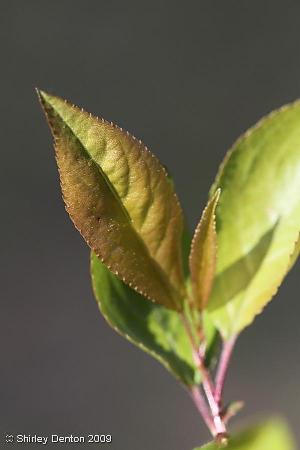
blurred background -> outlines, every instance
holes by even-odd
[[[171,171],[191,228],[195,226],[220,162],[236,137],[271,110],[300,97],[300,3],[294,0],[187,1],[66,1],[2,0],[0,8],[1,90],[0,110],[1,114],[1,311],[0,432],[33,434],[67,434],[108,433],[113,435],[113,444],[102,447],[114,450],[188,450],[210,438],[187,394],[157,362],[128,343],[107,326],[99,312],[90,287],[88,249],[68,218],[62,203],[50,135],[34,91],[34,85],[66,98],[93,113],[113,121],[142,139]],[[300,388],[299,373],[300,311],[298,263],[275,299],[240,338],[235,352],[226,393],[227,399],[245,399],[246,407],[236,424],[254,415],[282,414],[287,418],[299,442]]]

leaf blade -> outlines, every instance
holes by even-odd
[[[144,296],[169,308],[179,310],[185,292],[181,262],[181,247],[180,243],[183,225],[182,212],[178,201],[161,165],[148,149],[130,135],[114,125],[94,117],[59,98],[40,91],[39,96],[55,140],[56,156],[59,168],[63,195],[68,211],[73,221],[87,242],[111,271]]]
[[[204,310],[207,305],[211,291],[215,274],[217,257],[217,243],[216,226],[215,213],[220,194],[220,190],[217,190],[210,200],[209,200],[205,209],[204,210],[198,225],[195,231],[192,243],[189,261],[193,293],[193,298],[196,305],[200,310]]]
[[[243,135],[234,145],[221,166],[216,181],[211,190],[212,194],[219,187],[223,192],[217,212],[218,256],[216,278],[208,309],[223,338],[227,339],[240,332],[253,321],[254,317],[260,313],[276,292],[289,269],[291,257],[300,230],[300,204],[299,200],[300,184],[300,103],[296,102],[272,113]]]
[[[92,251],[91,256],[91,271],[94,294],[101,312],[105,319],[119,334],[151,355],[161,363],[178,379],[187,385],[191,385],[199,381],[199,375],[193,361],[190,344],[186,335],[178,314],[159,305],[149,302],[139,294],[123,283],[105,267]]]
[[[155,303],[151,303],[120,280],[105,267],[93,252],[91,252],[91,274],[93,289],[100,311],[110,326],[119,334],[156,359],[179,380],[185,385],[189,386],[200,383],[200,375],[194,363],[190,342],[183,325],[177,312],[165,308]],[[206,331],[208,352],[215,345],[215,329],[208,316],[203,318]]]

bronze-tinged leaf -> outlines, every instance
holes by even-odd
[[[39,97],[55,140],[56,157],[59,170],[63,195],[67,210],[75,225],[91,248],[108,268],[128,285],[149,299],[171,309],[180,310],[185,292],[182,270],[181,243],[183,224],[182,211],[177,198],[163,168],[155,156],[139,141],[119,127],[93,116],[57,97],[39,91]]]
[[[204,310],[208,302],[212,287],[216,268],[217,250],[217,238],[216,231],[215,212],[220,194],[220,190],[217,190],[213,197],[209,201],[203,212],[201,219],[196,229],[192,243],[189,263],[190,265],[191,277],[194,303],[199,310]]]

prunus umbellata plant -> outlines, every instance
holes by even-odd
[[[186,228],[182,210],[171,178],[158,160],[141,141],[114,124],[94,116],[59,98],[42,91],[37,92],[53,136],[62,192],[67,212],[91,250],[91,275],[94,292],[103,316],[116,331],[161,362],[187,389],[212,436],[213,442],[200,448],[210,450],[222,447],[239,450],[293,450],[294,444],[283,421],[274,418],[231,437],[228,430],[228,421],[241,407],[241,402],[223,403],[224,385],[233,349],[239,335],[264,308],[273,297],[297,258],[300,250],[300,102],[293,103],[271,113],[240,137],[225,157],[209,192],[208,201],[192,239]]]

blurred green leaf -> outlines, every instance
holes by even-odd
[[[181,244],[183,225],[182,211],[178,200],[163,168],[157,159],[146,147],[127,132],[112,124],[91,115],[58,97],[40,91],[39,96],[55,141],[56,157],[60,174],[62,191],[67,210],[75,225],[91,248],[108,268],[127,284],[149,299],[171,309],[181,310],[185,289],[181,258]]]
[[[208,308],[213,320],[225,339],[238,333],[253,321],[254,317],[259,314],[278,289],[291,265],[299,254],[299,247],[294,251],[300,228],[300,101],[270,114],[240,138],[226,157],[220,169],[215,183],[211,189],[212,194],[220,187],[222,192],[216,214],[217,218],[218,257],[216,277]]]
[[[193,294],[193,300],[197,308],[202,311],[206,307],[211,291],[215,274],[217,255],[217,242],[215,218],[215,212],[220,194],[220,190],[217,190],[213,197],[209,201],[202,214],[201,219],[195,231],[192,243],[190,257],[189,261]]]
[[[249,429],[231,438],[229,444],[226,448],[228,450],[297,450],[294,441],[286,424],[281,419],[272,419],[265,423]],[[193,450],[219,450],[220,448],[214,442]]]
[[[162,306],[152,303],[123,283],[102,264],[96,255],[92,253],[91,258],[91,269],[93,289],[101,311],[106,320],[116,331],[143,350],[149,353],[158,360],[181,381],[188,386],[200,382],[200,376],[194,365],[190,345],[178,313],[167,309]],[[215,327],[207,320],[205,325],[210,347],[212,345],[215,335]]]

